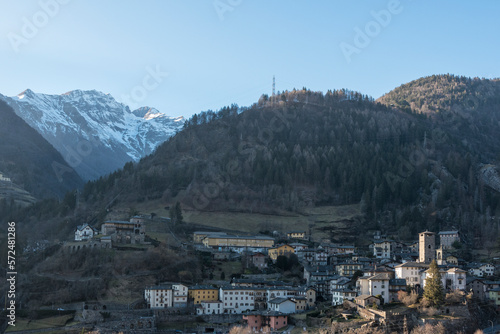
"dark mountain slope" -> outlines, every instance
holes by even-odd
[[[62,197],[66,192],[83,186],[83,181],[65,161],[59,153],[37,132],[18,116],[14,112],[4,101],[0,101],[0,171],[14,183],[23,188],[37,198],[50,197]]]
[[[408,111],[426,114],[443,129],[460,139],[474,151],[479,152],[484,160],[498,159],[498,148],[500,144],[500,136],[498,131],[500,127],[500,79],[489,80],[485,79],[461,77],[450,75],[435,75],[419,79],[403,85],[386,94],[377,101]]]
[[[432,201],[432,185],[442,170],[453,171],[450,177],[466,179],[477,160],[475,153],[459,141],[443,132],[431,121],[418,115],[410,114],[375,103],[360,94],[343,91],[330,92],[325,95],[308,91],[293,91],[281,94],[279,103],[270,103],[265,96],[259,102],[238,115],[235,108],[228,108],[216,114],[200,114],[188,121],[184,130],[158,148],[154,154],[145,158],[135,167],[131,165],[106,180],[87,184],[83,192],[84,198],[91,201],[110,188],[114,194],[121,191],[127,193],[125,200],[133,202],[162,197],[167,202],[180,195],[184,204],[199,210],[233,210],[271,212],[284,209],[295,211],[306,205],[340,204],[357,203],[362,199],[366,204],[366,212],[371,215],[393,206],[413,205],[425,195],[427,201]]]

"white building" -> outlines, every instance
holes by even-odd
[[[173,294],[173,307],[186,307],[187,305],[188,293],[188,288],[185,284],[175,283],[177,284],[172,284]]]
[[[389,282],[391,278],[389,274],[385,273],[375,275],[368,277],[360,277],[358,280],[361,295],[370,295],[374,296],[381,295],[384,300],[387,301],[389,300]]]
[[[396,279],[405,279],[407,285],[414,286],[422,286],[421,271],[428,269],[429,265],[424,263],[410,262],[406,262],[395,267],[395,273]]]
[[[447,270],[445,269],[438,269],[441,276],[442,285],[445,290],[466,290],[466,276],[467,272],[461,269],[457,268],[452,268]],[[423,287],[425,288],[427,278],[429,277],[429,269],[421,273],[422,277]]]
[[[146,301],[148,307],[153,309],[162,308],[168,308],[173,306],[173,290],[171,285],[165,285],[163,286],[157,286],[149,287],[145,289],[144,297]]]
[[[491,264],[484,264],[479,267],[479,269],[483,272],[483,276],[488,277],[488,276],[492,276],[494,275],[495,267]]]
[[[254,310],[255,303],[254,288],[249,287],[233,286],[225,286],[220,288],[219,298],[223,303],[224,313],[239,314],[249,310]]]
[[[472,276],[481,278],[485,275],[483,275],[483,271],[479,268],[472,268],[470,269],[469,270],[469,274]]]
[[[467,272],[464,270],[457,268],[452,268],[447,270],[444,276],[445,280],[445,285],[442,285],[446,288],[452,290],[466,290],[466,280]]]
[[[224,311],[223,302],[219,301],[201,301],[196,311],[198,316],[199,315],[206,315],[219,314],[223,314]]]
[[[378,241],[374,242],[373,247],[373,254],[375,258],[384,259],[390,259],[392,254],[393,249],[393,242],[389,240],[385,240],[381,241]]]
[[[276,298],[269,301],[268,302],[268,309],[269,311],[273,311],[280,312],[286,314],[291,314],[296,312],[295,302],[287,298]]]
[[[75,233],[75,241],[83,241],[92,239],[95,235],[99,234],[98,233],[97,229],[96,229],[89,225],[90,224],[85,223],[85,224],[77,226]]]
[[[350,283],[351,285],[351,279],[348,278],[343,276],[336,276],[330,280],[329,291],[330,294],[333,294],[333,291],[336,290],[342,290],[347,288]]]
[[[331,289],[332,297],[332,305],[336,306],[337,305],[342,305],[345,300],[354,301],[354,300],[357,295],[355,291],[348,289],[333,289],[332,291]]]

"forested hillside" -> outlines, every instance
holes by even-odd
[[[217,112],[207,111],[194,116],[186,122],[183,130],[159,147],[154,153],[135,164],[129,163],[109,176],[86,184],[80,196],[74,216],[87,221],[91,217],[104,217],[113,206],[130,207],[153,200],[160,201],[166,207],[179,200],[186,209],[205,211],[230,211],[257,212],[270,214],[301,213],[305,207],[361,203],[367,229],[376,228],[394,233],[403,240],[412,238],[421,230],[460,229],[469,245],[492,243],[498,224],[500,195],[479,176],[482,164],[495,164],[499,155],[498,134],[498,102],[497,81],[475,80],[449,76],[437,76],[421,79],[403,86],[388,94],[377,102],[362,94],[345,90],[329,91],[325,94],[304,89],[282,92],[274,98],[264,95],[249,108],[226,107]],[[450,123],[440,117],[460,107],[467,116],[466,123]],[[76,194],[68,194],[63,204],[65,209],[57,212],[72,212],[76,202]],[[468,94],[473,94],[473,101],[479,101],[473,112],[467,109]],[[482,86],[496,88],[483,94]],[[435,111],[423,113],[423,105]]]

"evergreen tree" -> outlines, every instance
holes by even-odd
[[[439,269],[435,260],[433,260],[430,265],[428,272],[427,270],[427,275],[426,282],[424,290],[424,297],[428,302],[434,306],[440,306],[444,301],[444,295],[442,283],[441,278],[441,274],[439,273]]]

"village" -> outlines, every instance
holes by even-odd
[[[368,247],[359,250],[355,245],[313,241],[306,231],[290,231],[268,235],[237,235],[225,232],[209,231],[193,231],[191,242],[183,243],[183,247],[210,255],[211,260],[222,263],[226,261],[242,261],[251,273],[229,277],[219,276],[207,281],[190,284],[185,282],[160,282],[153,286],[143,286],[144,305],[152,314],[124,327],[151,330],[161,323],[195,318],[206,324],[204,330],[226,332],[235,324],[255,332],[264,330],[301,332],[309,328],[331,327],[334,322],[389,328],[394,332],[409,333],[409,329],[427,323],[445,322],[449,326],[463,326],[485,307],[495,316],[500,308],[500,282],[497,278],[499,267],[492,262],[466,262],[458,256],[456,250],[461,248],[462,243],[459,231],[420,232],[414,242],[406,243],[393,240],[379,231],[375,232]],[[120,245],[145,244],[146,228],[145,217],[136,216],[127,221],[105,221],[100,231],[88,224],[79,225],[75,232],[75,242],[70,245],[72,252],[87,247],[111,248]],[[439,271],[444,300],[439,307],[418,304],[432,275],[431,267],[434,262]],[[294,268],[302,268],[299,277],[284,277],[269,268]],[[194,324],[190,331],[204,332],[203,328]]]

